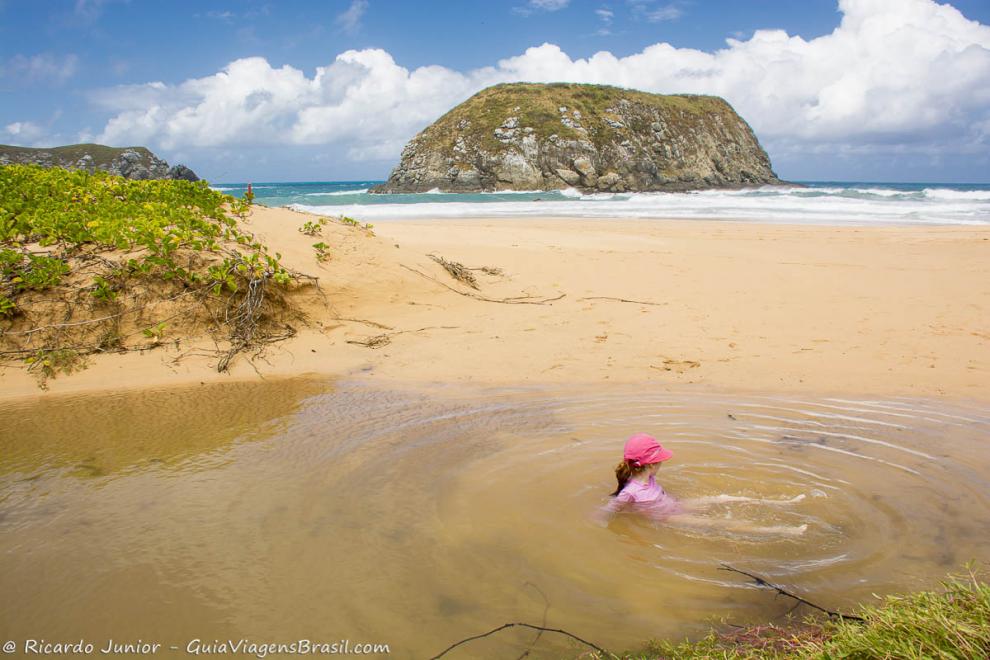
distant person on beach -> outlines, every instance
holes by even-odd
[[[693,514],[713,504],[736,502],[758,502],[777,505],[795,503],[804,499],[804,494],[785,500],[761,499],[728,495],[692,499],[681,502],[667,493],[657,482],[655,477],[662,463],[673,458],[673,452],[659,443],[654,437],[644,433],[638,433],[628,438],[624,446],[623,459],[615,468],[617,487],[599,518],[606,523],[617,513],[625,511],[639,513],[657,521],[693,527],[719,527],[733,531],[767,534],[801,535],[808,525],[792,526],[758,526],[746,521],[698,516]]]

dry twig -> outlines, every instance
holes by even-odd
[[[800,604],[805,604],[830,616],[853,621],[864,622],[863,618],[858,616],[845,614],[827,609],[820,606],[790,592],[777,585],[776,585],[761,577],[735,568],[722,562],[720,570],[723,570],[738,573],[751,578],[757,586],[772,589],[776,591],[780,594],[795,599]]]
[[[487,637],[500,631],[506,629],[513,627],[523,627],[543,632],[553,632],[565,635],[593,649],[601,655],[615,658],[619,657],[602,648],[567,631],[562,629],[552,628],[519,622],[506,623],[487,632],[469,637],[463,639],[453,644],[437,655],[432,657],[431,660],[437,660],[455,648],[468,642]]]

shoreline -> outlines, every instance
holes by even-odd
[[[144,352],[95,356],[86,370],[49,380],[50,392],[42,392],[24,368],[6,366],[0,372],[0,402],[48,396],[310,375],[322,378],[357,378],[376,384],[458,383],[497,386],[504,385],[641,383],[672,390],[957,399],[975,402],[990,401],[990,294],[979,283],[990,281],[990,226],[837,226],[679,219],[497,218],[375,220],[374,233],[330,223],[320,238],[302,235],[297,228],[314,215],[288,209],[257,207],[247,225],[293,268],[319,277],[325,301],[312,290],[293,294],[310,320],[292,339],[270,346],[252,365],[241,356],[229,374],[217,374],[207,356],[195,356],[210,340]],[[426,255],[431,253],[472,268],[500,268],[501,276],[477,271],[478,290],[459,284]],[[331,260],[322,264],[315,260],[312,244],[320,239],[331,245]],[[376,349],[361,344],[385,336]]]

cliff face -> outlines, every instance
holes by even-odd
[[[588,191],[660,191],[747,186],[780,183],[764,150],[746,122],[720,97],[685,95],[659,95],[599,85],[519,83],[498,85],[484,90],[447,113],[409,142],[387,182],[371,190],[382,193],[440,191],[550,190],[572,187]]]
[[[0,145],[0,165],[11,164],[36,164],[45,167],[62,167],[68,169],[100,170],[131,179],[182,179],[195,181],[199,178],[193,171],[183,165],[177,165],[170,168],[167,162],[158,158],[150,151],[143,147],[116,148],[93,144],[81,144],[50,148],[34,148]]]

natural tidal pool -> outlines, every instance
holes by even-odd
[[[698,635],[719,617],[739,625],[782,616],[794,602],[748,584],[744,576],[719,570],[722,562],[765,577],[831,609],[850,609],[878,594],[927,588],[969,560],[987,561],[990,530],[990,410],[981,405],[924,400],[674,393],[637,386],[561,386],[485,389],[457,385],[382,391],[357,382],[291,380],[0,404],[0,639],[90,640],[99,650],[108,640],[160,642],[163,655],[184,655],[190,643],[315,641],[388,644],[393,657],[431,657],[458,640],[515,620],[563,629],[611,650],[629,649],[649,637]],[[593,515],[614,487],[613,469],[627,435],[648,431],[676,453],[657,475],[666,490],[679,498],[723,497],[703,512],[707,525],[663,524],[623,513],[604,526]],[[514,628],[461,647],[446,658],[519,657],[538,635]],[[534,644],[537,654],[573,656],[586,648],[546,632]],[[801,535],[740,529],[740,521],[759,527],[800,528]]]

